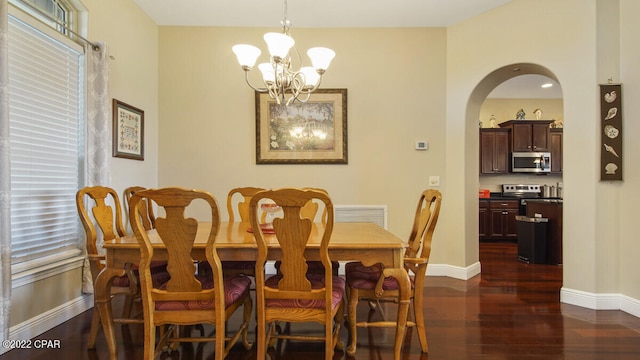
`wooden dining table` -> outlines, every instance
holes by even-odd
[[[329,255],[331,260],[344,261],[360,261],[366,265],[381,263],[387,268],[402,269],[394,272],[400,286],[401,298],[399,304],[394,350],[394,358],[399,360],[403,342],[409,305],[410,291],[409,277],[403,266],[403,258],[407,243],[392,233],[373,223],[335,223],[329,245]],[[111,359],[117,359],[117,353],[110,296],[112,279],[117,276],[125,275],[124,264],[129,263],[138,264],[140,257],[140,247],[134,235],[130,235],[103,242],[106,258],[106,266],[97,277],[94,287],[95,304],[98,308]],[[221,222],[216,241],[216,248],[222,261],[254,261],[257,255],[257,244],[248,224]],[[193,260],[206,260],[204,252],[205,244],[212,223],[200,222],[192,253]],[[154,259],[167,260],[168,256],[154,229],[148,232],[152,241],[156,241],[158,246],[154,248]],[[268,242],[270,260],[279,260],[281,256],[276,236],[265,234]],[[307,246],[310,249],[319,247],[322,224],[315,223]],[[310,251],[308,260],[318,260],[316,254],[315,258]]]

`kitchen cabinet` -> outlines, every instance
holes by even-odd
[[[502,240],[513,240],[517,239],[517,223],[515,218],[518,214],[519,210],[519,200],[492,199],[484,200],[480,200],[479,215],[480,224],[479,233],[481,239]],[[486,200],[486,205],[482,202]]]
[[[489,200],[485,199],[480,199],[479,202],[479,239],[482,240],[486,239],[488,237],[489,221]]]
[[[550,120],[512,120],[501,123],[500,126],[511,130],[511,137],[512,151],[517,152],[524,152],[531,151],[535,152],[544,151],[549,151],[550,147],[549,124],[554,121]]]
[[[563,144],[563,128],[550,128],[550,142],[551,164],[551,173],[562,173],[563,167],[562,160],[563,156],[563,152],[562,148]]]
[[[488,128],[484,129],[480,129],[480,174],[507,174],[509,171],[509,161],[510,157],[509,146],[509,129],[495,128]]]

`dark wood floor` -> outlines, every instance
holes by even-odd
[[[425,309],[429,354],[421,354],[418,338],[411,329],[407,333],[403,355],[404,359],[592,359],[640,359],[640,319],[620,311],[595,311],[559,303],[559,296],[562,280],[562,268],[551,265],[527,265],[516,260],[516,245],[512,243],[481,243],[480,258],[483,274],[468,281],[433,276],[427,279]],[[87,337],[92,311],[87,311],[37,338],[61,341],[61,350],[13,350],[1,356],[0,360],[51,359],[108,359],[104,337],[100,333],[95,351],[86,349]],[[392,359],[393,331],[379,329],[359,329],[356,359]],[[141,330],[139,326],[116,326],[120,359],[142,359]],[[321,344],[289,342],[283,345],[276,351],[272,351],[272,359],[324,359]],[[199,348],[184,344],[177,353],[163,355],[167,359],[214,359],[211,344]],[[255,353],[236,346],[227,359],[255,359]],[[360,304],[358,317],[369,316],[367,304]],[[334,359],[348,359],[344,352],[336,352]],[[394,311],[393,305],[383,305],[388,314]],[[347,336],[346,329],[341,335],[346,342]]]

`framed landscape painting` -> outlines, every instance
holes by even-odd
[[[256,93],[256,164],[348,164],[347,147],[347,89],[320,89],[312,93],[308,101],[303,103],[296,102],[289,105],[279,104],[266,93]]]

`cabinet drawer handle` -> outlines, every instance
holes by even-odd
[[[510,214],[506,211],[503,211],[502,213],[503,215],[507,215]]]
[[[506,203],[502,203],[501,206],[507,206],[510,205]]]

